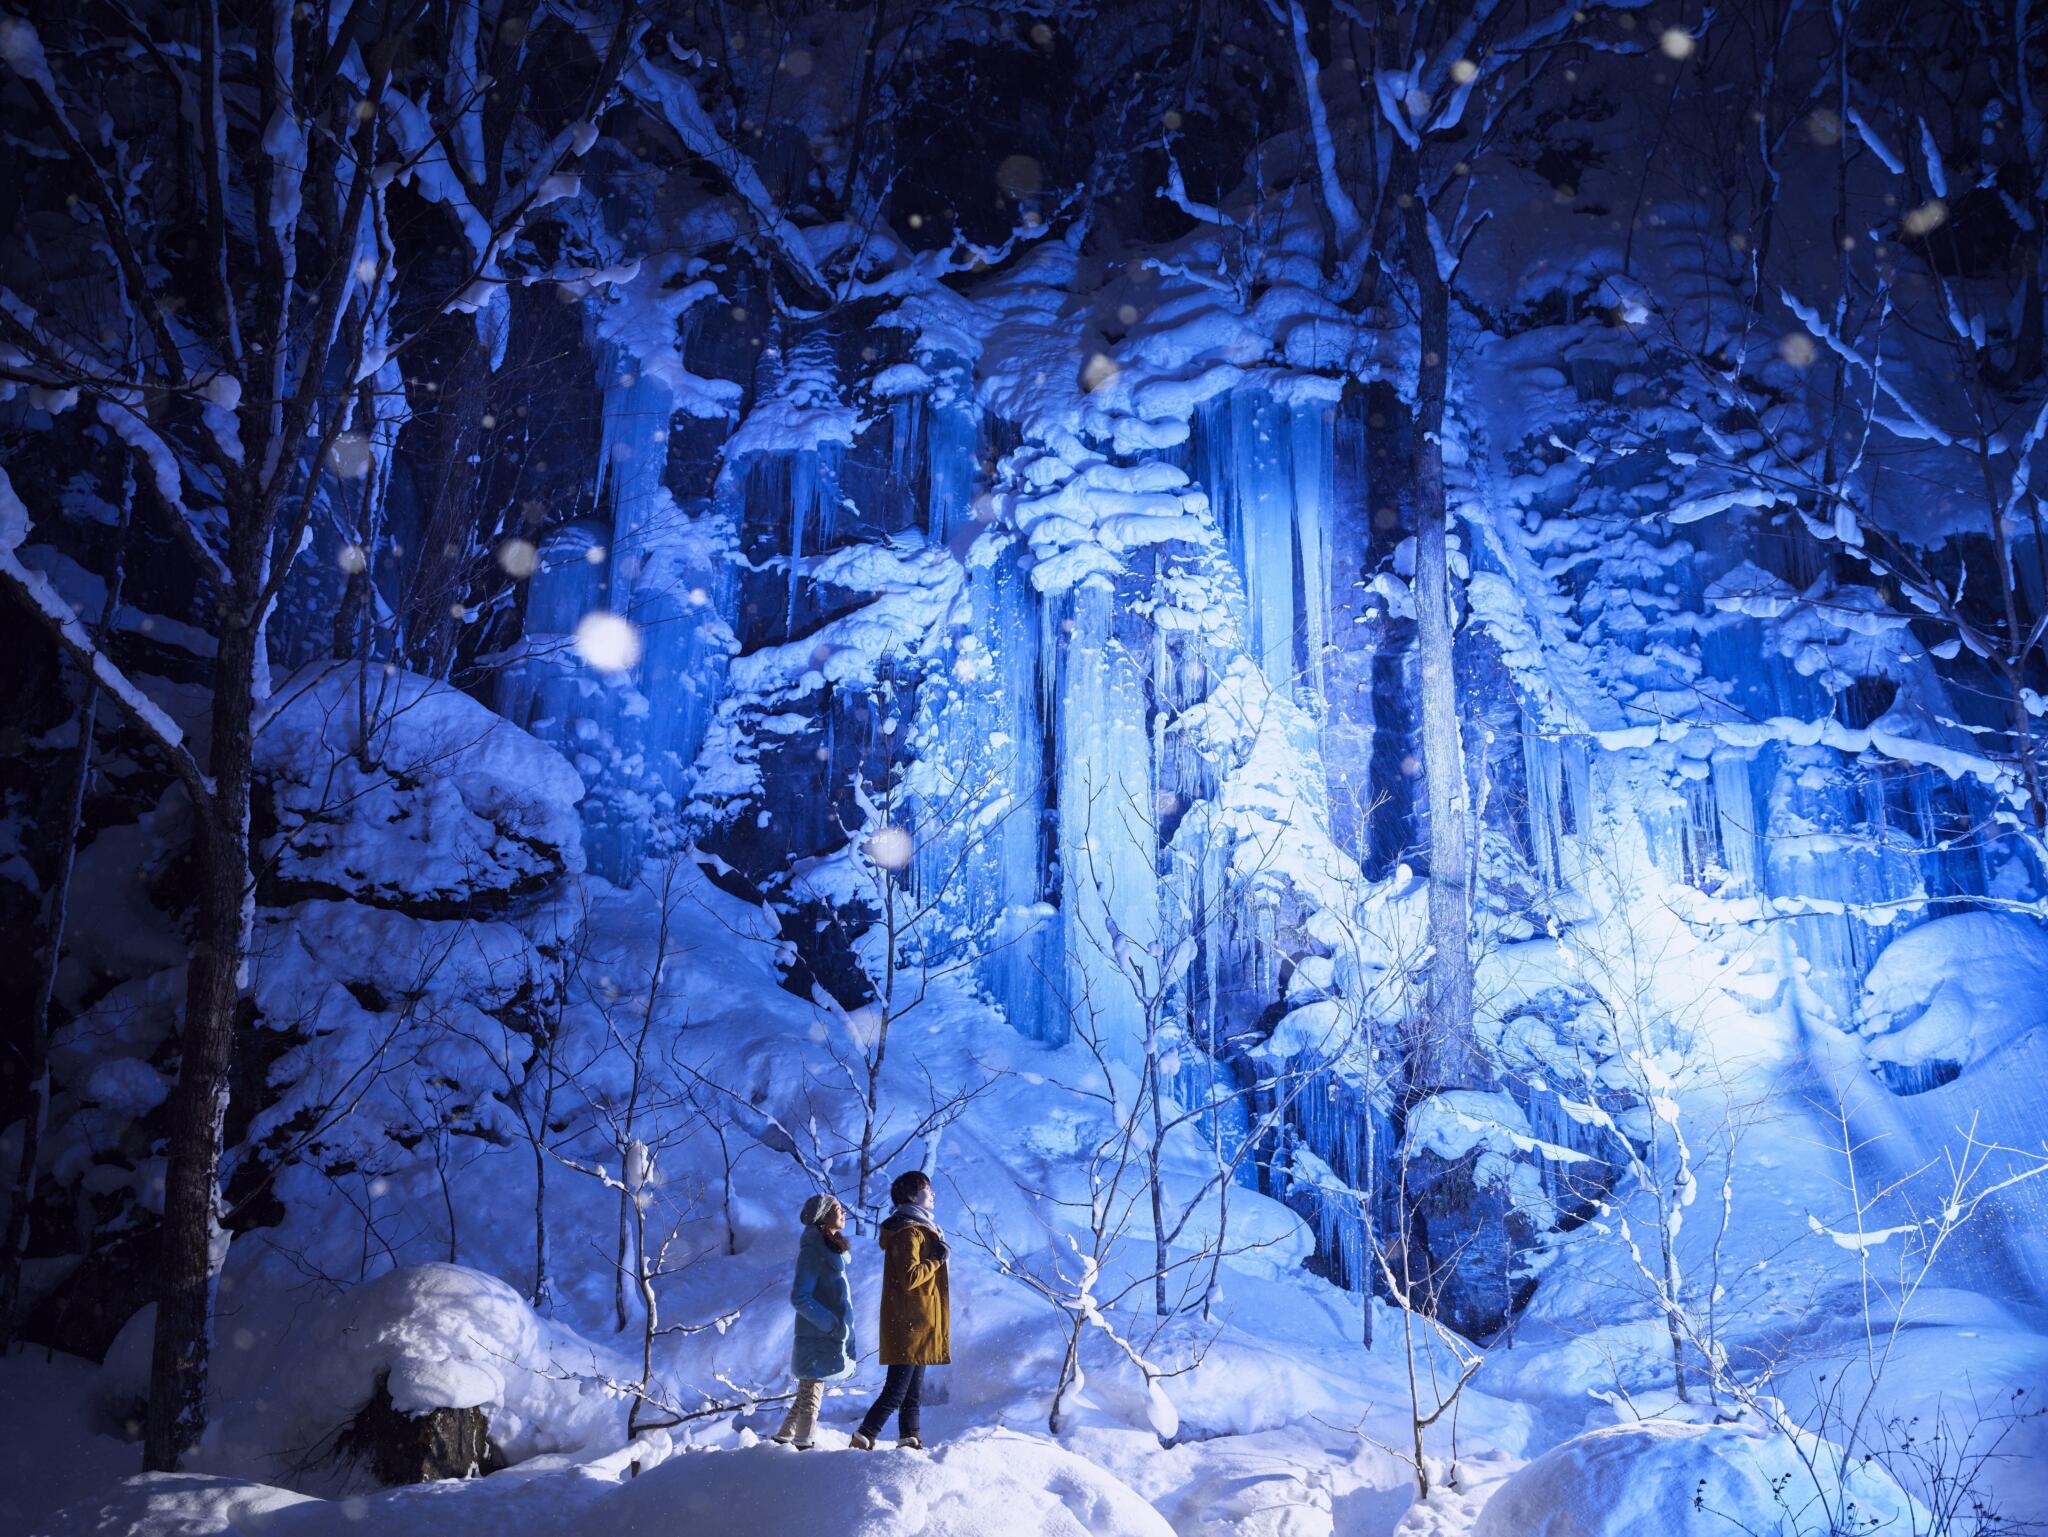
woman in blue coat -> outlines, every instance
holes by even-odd
[[[820,1193],[806,1200],[800,1215],[803,1226],[790,1298],[796,1317],[790,1369],[799,1382],[794,1402],[774,1441],[804,1449],[811,1448],[825,1382],[847,1376],[854,1370],[856,1354],[851,1293],[847,1276],[850,1241],[843,1235],[844,1211],[833,1196]]]

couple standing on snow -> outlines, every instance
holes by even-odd
[[[899,1447],[921,1449],[920,1416],[924,1368],[950,1362],[949,1247],[933,1215],[934,1190],[926,1174],[915,1170],[896,1177],[889,1188],[893,1209],[877,1233],[884,1257],[878,1357],[886,1369],[885,1385],[849,1442],[854,1449],[872,1449],[891,1412],[898,1415]],[[803,1227],[790,1299],[797,1317],[790,1369],[799,1382],[795,1400],[774,1441],[807,1450],[812,1444],[825,1382],[851,1375],[856,1363],[852,1297],[847,1275],[851,1244],[843,1232],[845,1210],[834,1196],[819,1194],[807,1199],[800,1214]]]

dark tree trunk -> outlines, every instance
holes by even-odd
[[[159,1308],[154,1335],[144,1465],[150,1471],[174,1471],[204,1429],[212,1300],[218,1271],[217,1218],[221,1144],[236,1016],[248,951],[252,916],[248,843],[256,679],[262,635],[244,604],[224,603],[211,715],[210,775],[215,786],[212,803],[197,815],[198,886],[177,1082],[171,1095],[167,1177],[162,1224]],[[261,576],[261,544],[251,561],[243,550],[233,569]]]
[[[407,665],[424,675],[444,679],[453,663],[459,626],[455,611],[468,594],[479,536],[478,519],[483,428],[490,378],[487,358],[467,315],[449,322],[467,332],[454,345],[460,350],[439,395],[438,464],[432,476],[432,500],[421,527],[413,567],[403,600],[404,650]]]

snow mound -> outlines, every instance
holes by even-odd
[[[689,1449],[662,1457],[658,1436],[635,1447],[644,1471],[630,1478],[624,1451],[594,1463],[507,1472],[469,1483],[418,1486],[332,1501],[309,1499],[264,1485],[189,1475],[140,1477],[60,1515],[47,1530],[49,1537],[126,1533],[141,1537],[234,1537],[258,1529],[268,1537],[499,1537],[745,1537],[802,1533],[802,1537],[1172,1537],[1172,1528],[1147,1502],[1107,1474],[1046,1441],[1007,1432],[979,1432],[930,1453],[791,1450],[762,1445],[726,1450]]]
[[[1906,932],[1883,951],[1865,981],[1858,1021],[1868,1056],[1878,1063],[1909,1069],[1931,1068],[1952,1077],[2048,1019],[2048,928],[2026,918],[2003,913],[1971,912],[1936,919]]]
[[[1841,1453],[1823,1441],[1800,1442],[1752,1424],[1698,1424],[1666,1420],[1648,1420],[1598,1429],[1568,1440],[1517,1472],[1489,1499],[1472,1530],[1473,1537],[1716,1537],[1734,1531],[1760,1533],[1830,1531],[1847,1533],[1926,1531],[1926,1513],[1874,1465],[1864,1464],[1840,1478]]]
[[[538,1316],[512,1287],[492,1276],[453,1264],[432,1264],[393,1270],[342,1293],[297,1322],[272,1363],[255,1376],[269,1402],[238,1399],[234,1410],[261,1417],[278,1451],[321,1446],[372,1397],[381,1378],[399,1411],[416,1415],[437,1408],[483,1408],[493,1440],[513,1463],[546,1452],[609,1450],[625,1441],[625,1401],[605,1383],[622,1375],[623,1366],[565,1328]]]
[[[257,738],[257,766],[270,788],[277,829],[265,845],[280,881],[304,894],[342,895],[373,904],[420,910],[525,894],[583,866],[580,822],[574,807],[585,789],[574,768],[553,749],[448,685],[414,675],[324,663],[305,669],[284,685]]]
[[[35,1537],[84,1537],[88,1534],[127,1534],[132,1537],[237,1537],[244,1533],[314,1530],[293,1520],[323,1506],[323,1502],[274,1486],[202,1474],[156,1474],[127,1479],[98,1497],[67,1508],[33,1531]]]
[[[1002,1430],[972,1434],[929,1454],[787,1453],[767,1449],[685,1452],[621,1492],[617,1511],[626,1532],[728,1533],[743,1530],[829,1537],[1169,1537],[1172,1529],[1148,1503],[1109,1474],[1047,1441]],[[736,1527],[732,1514],[743,1509],[748,1519]]]

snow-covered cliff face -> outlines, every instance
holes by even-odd
[[[819,8],[801,68],[730,58],[720,81],[680,37],[629,62],[600,157],[494,291],[436,316],[432,346],[483,345],[490,409],[472,430],[406,414],[459,370],[367,358],[365,464],[328,484],[270,632],[277,701],[262,734],[250,1040],[229,1125],[231,1228],[345,1213],[357,1267],[458,1256],[547,1276],[551,1227],[480,1243],[472,1216],[508,1190],[539,1211],[556,1154],[624,1172],[649,1034],[691,1178],[724,1185],[727,1238],[763,1221],[731,1198],[733,1145],[810,1184],[868,1183],[858,1124],[892,1082],[905,1160],[957,1145],[999,1236],[1029,1230],[1002,1138],[1079,1220],[1095,1123],[1031,1081],[1052,1060],[1109,1107],[1150,1106],[1182,1214],[1140,1211],[1120,1239],[1198,1270],[1199,1231],[1242,1222],[1284,1262],[1384,1296],[1419,1257],[1426,1306],[1485,1336],[1566,1276],[1617,1206],[1647,1202],[1675,1236],[1731,1099],[1859,1086],[1886,1135],[2020,1124],[2039,1017],[2042,637],[2040,281],[1975,249],[1995,199],[2016,231],[2041,192],[2012,192],[2040,125],[1976,80],[1946,121],[1864,82],[1839,103],[1809,58],[1791,82],[1622,24],[1467,131],[1442,124],[1424,77],[1488,85],[1472,59],[1372,62],[1330,17],[1301,30],[1320,77],[1247,6],[1227,52],[1145,53],[1148,25],[1184,7],[1137,8],[1093,43],[960,11],[911,60],[972,84],[860,84],[851,10]],[[80,1034],[60,1052],[41,1224],[121,1246],[152,1221],[175,1030],[185,804],[143,754],[118,751],[97,796],[59,1000]],[[1430,804],[1419,635],[1419,258],[1363,191],[1402,207],[1389,163],[1445,151],[1429,256],[1454,276],[1443,457],[1461,796]],[[119,446],[45,390],[7,405],[59,491],[0,544],[88,615],[105,591]],[[203,584],[138,520],[136,583],[106,626],[173,716],[201,719],[211,650]],[[1426,913],[1433,818],[1464,826],[1478,1071],[1448,1087],[1416,1074],[1442,942]],[[1992,1268],[2016,1292],[2047,1283],[2026,1186],[2001,1199]],[[551,1241],[612,1242],[602,1171]],[[432,159],[397,182],[429,214],[469,205]],[[985,1056],[1018,1079],[971,1114],[945,1100]],[[476,503],[453,576],[433,552],[458,483]],[[27,744],[48,764],[68,745],[47,689]],[[865,144],[847,107],[872,87],[896,115]],[[876,1023],[936,996],[935,1025],[877,1041]],[[555,1277],[604,1315],[609,1276]],[[395,110],[397,139],[436,131],[425,107]],[[518,412],[510,445],[455,453]],[[1719,1292],[1681,1279],[1670,1307]]]
[[[1808,453],[1828,435],[1808,332],[1765,335],[1739,261],[1699,255],[1706,205],[1664,202],[1623,247],[1607,211],[1642,185],[1622,151],[1641,106],[1595,93],[1609,118],[1568,190],[1507,156],[1480,189],[1503,216],[1472,245],[1447,432],[1468,818],[1478,856],[1471,925],[1496,1088],[1454,1116],[1417,1115],[1402,1074],[1430,957],[1418,900],[1429,815],[1419,758],[1410,458],[1416,339],[1392,298],[1364,311],[1332,302],[1311,216],[1238,203],[1181,237],[1105,255],[1078,236],[1046,239],[1003,271],[784,326],[756,368],[709,493],[674,521],[675,539],[739,572],[688,591],[731,647],[707,708],[703,667],[648,660],[575,729],[666,750],[681,824],[787,912],[801,970],[856,1007],[881,985],[860,935],[892,882],[917,911],[896,950],[920,974],[967,964],[1018,1031],[1058,1043],[1085,1027],[1189,1076],[1220,1071],[1238,1086],[1216,1134],[1252,1140],[1239,1175],[1312,1219],[1326,1272],[1355,1285],[1369,1273],[1362,1192],[1386,1188],[1403,1146],[1496,1155],[1485,1176],[1509,1210],[1519,1278],[1602,1191],[1574,1162],[1598,1142],[1583,1095],[1638,1117],[1650,1091],[1604,1059],[1699,1048],[1703,987],[1826,1032],[1891,1029],[1860,993],[1893,936],[1972,901],[2031,904],[2041,883],[2024,788],[1995,686],[1955,659],[1958,614],[1886,583],[1887,548],[1968,563],[1960,531],[1945,547],[1879,495],[1862,500],[1898,523],[1867,538],[1846,506],[1823,518],[1772,456]],[[1897,1093],[1938,1084],[1969,1054],[1925,1030],[1875,1059]],[[1729,406],[1728,349],[1748,347],[1742,382],[1772,401],[1762,416]],[[1191,951],[1155,1001],[1130,953]],[[694,702],[651,736],[642,703],[673,687]],[[1888,461],[1946,474],[1938,441]],[[618,478],[613,544],[637,526]]]

